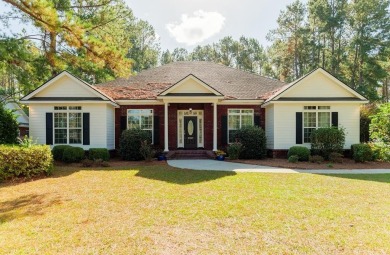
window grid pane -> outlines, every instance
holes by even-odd
[[[69,129],[69,143],[72,144],[80,144],[81,142],[81,138],[82,130],[80,129]]]
[[[319,112],[318,115],[318,126],[319,128],[326,127],[330,127],[330,112]]]
[[[67,113],[54,113],[54,127],[57,128],[67,128]]]
[[[55,129],[55,144],[67,144],[67,129]]]

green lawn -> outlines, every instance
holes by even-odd
[[[305,174],[271,174],[216,172],[177,170],[164,165],[144,166],[125,169],[113,169],[87,170],[58,167],[52,177],[25,183],[0,185],[0,254],[202,254],[390,254],[390,175],[348,175],[332,176]]]

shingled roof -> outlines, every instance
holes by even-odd
[[[210,86],[224,95],[225,99],[266,99],[271,95],[280,89],[286,84],[280,81],[215,63],[202,61],[179,61],[143,71],[136,75],[126,79],[121,78],[105,83],[98,84],[94,87],[115,100],[134,99],[155,99],[159,94],[178,82],[188,75],[192,74]]]

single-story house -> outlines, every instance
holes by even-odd
[[[17,117],[16,119],[18,123],[19,131],[19,137],[23,137],[27,135],[28,137],[29,133],[29,118],[22,108],[20,107],[18,103],[12,100],[7,100],[5,104],[5,108],[13,111],[14,113]]]
[[[166,152],[181,149],[193,149],[216,150],[225,146],[234,141],[234,132],[244,126],[257,125],[266,130],[267,146],[274,156],[285,153],[293,145],[310,146],[310,133],[316,128],[334,126],[346,128],[346,138],[345,149],[349,149],[351,144],[359,143],[359,132],[360,106],[368,102],[366,98],[361,95],[320,67],[305,76],[289,84],[277,80],[218,64],[200,61],[191,62],[183,61],[169,64],[143,71],[136,75],[126,79],[122,78],[93,86],[65,71],[56,76],[21,99],[22,103],[30,105],[30,134],[41,143],[50,145],[67,144],[81,147],[85,149],[100,147],[113,150],[118,148],[120,134],[124,129],[139,128],[150,131],[154,145],[159,146]]]

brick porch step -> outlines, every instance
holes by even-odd
[[[166,155],[167,159],[208,159],[213,158],[214,155],[212,151],[202,150],[177,150],[175,151],[171,151]]]

